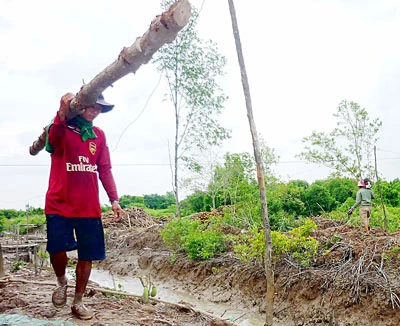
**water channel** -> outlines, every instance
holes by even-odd
[[[265,316],[244,310],[240,309],[234,309],[228,305],[221,303],[215,303],[200,299],[184,291],[177,290],[166,284],[157,284],[157,298],[164,301],[173,302],[171,303],[185,302],[193,305],[195,310],[204,311],[211,313],[216,316],[222,316],[225,318],[229,319],[239,326],[263,326],[265,321]],[[97,283],[102,287],[124,291],[131,294],[137,295],[141,295],[143,291],[143,288],[138,278],[111,275],[108,271],[97,269],[93,269],[91,275],[90,280]],[[282,325],[284,324],[274,322],[274,325]]]

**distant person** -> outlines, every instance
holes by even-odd
[[[104,234],[101,216],[101,206],[99,200],[99,193],[98,178],[100,179],[111,203],[116,222],[121,221],[123,212],[119,204],[119,199],[111,168],[110,156],[104,132],[100,128],[93,126],[93,120],[100,114],[111,110],[115,106],[106,102],[101,94],[95,104],[84,109],[81,114],[67,121],[67,114],[74,95],[68,92],[61,98],[60,107],[54,120],[47,130],[46,150],[51,153],[51,168],[48,189],[46,195],[45,210],[47,226],[47,250],[50,255],[50,260],[57,278],[58,286],[53,293],[52,298],[53,305],[59,309],[67,303],[67,284],[66,269],[68,260],[67,251],[77,250],[78,260],[76,267],[76,282],[75,293],[71,309],[76,316],[81,319],[89,319],[93,318],[93,312],[84,305],[82,300],[91,272],[93,260],[105,260],[105,251]]]
[[[371,214],[372,208],[372,200],[376,198],[371,188],[372,187],[371,182],[367,179],[363,179],[365,180],[360,180],[358,184],[359,190],[357,191],[355,204],[351,207],[349,209],[347,213],[351,215],[356,208],[360,206],[359,214],[360,214],[361,225],[364,226],[367,236],[370,232],[370,221],[369,219]]]

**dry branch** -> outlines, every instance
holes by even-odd
[[[166,11],[157,17],[152,21],[148,30],[142,37],[138,37],[130,47],[124,47],[115,61],[96,76],[87,84],[83,85],[71,104],[70,112],[67,118],[71,118],[79,114],[83,108],[93,105],[100,94],[115,82],[130,73],[135,73],[141,65],[149,62],[155,52],[165,44],[170,43],[175,39],[179,31],[186,25],[189,20],[191,12],[191,6],[188,0],[178,0]],[[45,147],[46,133],[45,127],[42,133],[29,149],[30,155],[36,155]]]

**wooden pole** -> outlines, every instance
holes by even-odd
[[[272,260],[272,243],[268,213],[264,178],[262,157],[255,123],[253,115],[249,84],[248,81],[240,39],[236,13],[233,0],[228,0],[232,23],[232,27],[236,46],[237,53],[241,74],[242,83],[245,99],[250,129],[253,141],[254,154],[255,158],[261,203],[261,208],[265,242],[265,268],[267,288],[266,303],[266,317],[265,326],[272,326],[273,322],[273,310],[274,288],[274,274]]]
[[[152,21],[148,30],[144,33],[142,37],[138,37],[130,47],[124,47],[115,61],[96,76],[88,84],[84,84],[71,103],[70,111],[66,117],[70,119],[81,113],[83,108],[93,105],[101,93],[119,79],[130,73],[135,73],[141,65],[149,62],[155,52],[165,44],[170,43],[175,39],[178,33],[188,22],[191,14],[191,6],[188,0],[177,0],[168,10],[159,15]],[[44,148],[46,139],[46,127],[35,142],[30,146],[29,151],[31,155],[36,155]]]
[[[386,211],[382,193],[379,176],[378,174],[377,165],[376,150],[376,146],[374,146],[374,150],[375,166],[375,170],[376,178],[378,186],[378,190],[380,195],[381,202],[384,215],[384,228],[387,232],[388,228],[388,224]]]

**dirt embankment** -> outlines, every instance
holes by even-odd
[[[400,232],[390,234],[375,228],[370,236],[365,236],[360,229],[326,219],[316,218],[318,229],[313,235],[320,243],[319,255],[309,268],[305,268],[288,256],[281,258],[275,265],[275,285],[274,312],[276,318],[288,325],[366,325],[383,326],[400,325],[399,303],[400,287],[399,262]],[[207,261],[190,261],[183,255],[171,253],[164,245],[159,232],[163,225],[139,209],[127,210],[128,217],[122,224],[114,224],[108,214],[103,217],[107,235],[108,258],[97,265],[116,274],[135,277],[137,272],[148,274],[157,282],[170,283],[211,302],[227,304],[263,314],[265,313],[265,275],[262,267],[256,264],[250,265],[240,262],[231,252]],[[95,319],[90,322],[77,321],[77,325],[113,325],[113,321],[123,325],[123,315],[129,325],[228,325],[229,321],[196,313],[190,307],[162,304],[144,305],[136,298],[107,297],[95,290],[86,301],[96,312]],[[20,313],[52,320],[63,318],[74,321],[67,308],[57,312],[49,302],[52,287],[36,286],[15,282],[2,282],[0,286],[0,313]],[[226,232],[237,232],[232,229]]]
[[[322,218],[314,218],[319,229],[312,234],[320,243],[318,256],[307,269],[288,256],[281,259],[275,265],[275,285],[274,316],[288,325],[368,325],[381,326],[400,325],[400,270],[400,232],[388,233],[381,229],[373,229],[370,235],[366,236],[360,228]],[[163,225],[154,225],[132,232],[119,229],[117,242],[110,243],[110,256],[100,265],[118,274],[135,276],[135,268],[150,272],[153,278],[165,282],[172,280],[191,293],[216,303],[227,303],[237,307],[242,307],[261,314],[265,313],[264,295],[266,291],[265,274],[262,266],[243,264],[230,253],[204,262],[189,261],[184,255],[173,255],[164,247],[159,231]],[[129,258],[133,252],[137,252],[136,267]],[[108,231],[113,233],[111,226]]]

